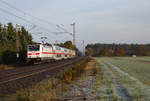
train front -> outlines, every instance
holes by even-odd
[[[40,45],[28,45],[27,50],[27,58],[28,62],[34,62],[32,63],[36,62],[41,61],[40,54],[41,56],[40,51]]]

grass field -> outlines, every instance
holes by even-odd
[[[143,56],[139,57],[135,57],[137,58],[129,57],[122,57],[120,58],[124,59],[137,60],[145,61],[149,61],[150,63],[150,57],[148,56]]]
[[[119,68],[124,71],[128,73],[138,79],[144,83],[146,83],[150,85],[150,57],[138,57],[134,58],[130,57],[103,57],[99,59],[106,61],[107,61],[111,63]]]
[[[150,57],[139,57],[135,58],[127,57],[101,57],[99,58],[95,58],[98,62],[100,64],[100,68],[101,68],[104,74],[102,81],[100,84],[93,86],[98,89],[97,90],[96,94],[98,94],[97,96],[100,100],[106,101],[150,101],[150,64],[148,60],[144,60],[144,58],[147,59]],[[98,82],[96,81],[95,81],[96,83]],[[111,100],[110,99],[111,97]]]

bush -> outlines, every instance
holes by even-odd
[[[11,50],[8,50],[4,51],[2,55],[2,59],[4,64],[12,64],[16,63],[16,52],[10,51]]]
[[[27,58],[27,51],[20,51],[19,54],[19,61],[18,59],[19,63],[23,64],[24,63],[25,65]]]
[[[81,75],[84,71],[87,64],[89,60],[87,57],[86,59],[79,64],[76,65],[71,68],[68,69],[64,71],[62,78],[62,81],[65,83],[69,84],[70,83],[76,78],[80,76],[81,76]]]

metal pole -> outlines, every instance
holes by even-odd
[[[75,23],[73,23],[73,41],[74,47],[76,45],[75,34]]]
[[[19,53],[19,46],[17,45],[19,45],[18,32],[18,24],[16,24],[16,67],[18,63]]]
[[[55,42],[56,46],[58,44],[58,40],[56,40]]]
[[[85,51],[84,40],[82,40],[83,44],[83,56],[85,56]]]
[[[71,24],[73,27],[73,44],[75,47],[76,43],[75,40],[76,42],[75,37],[75,32],[76,34],[75,27],[76,23],[74,22],[75,23]]]
[[[19,46],[17,45],[19,45],[18,32],[18,24],[16,24],[16,55],[18,59],[19,57],[19,52],[18,54],[19,50]]]

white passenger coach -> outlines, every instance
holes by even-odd
[[[44,60],[58,60],[67,59],[75,57],[75,51],[73,50],[68,49],[54,45],[46,45],[42,44],[39,44],[35,45],[28,45],[27,50],[27,57],[28,61],[36,62]]]

